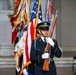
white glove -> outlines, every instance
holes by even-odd
[[[46,59],[49,58],[49,53],[46,53],[42,54],[42,59]]]
[[[52,39],[53,38],[47,37],[46,38],[46,42],[50,44],[52,46],[54,46],[55,43],[54,42]]]
[[[24,69],[23,72],[24,75],[28,75],[28,73],[26,69]]]
[[[21,71],[20,70],[20,66],[19,68],[16,68],[17,72]]]

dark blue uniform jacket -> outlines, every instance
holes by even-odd
[[[31,62],[35,64],[35,71],[34,69],[35,75],[56,75],[56,69],[55,64],[53,60],[54,55],[55,56],[59,58],[61,57],[62,53],[60,49],[56,40],[53,40],[55,44],[53,48],[52,45],[49,51],[50,55],[50,60],[49,67],[50,65],[49,69],[51,70],[47,71],[44,71],[42,70],[43,66],[44,59],[42,59],[42,54],[44,53],[46,45],[46,42],[45,44],[41,38],[37,38],[39,39],[36,39],[36,49],[34,45],[34,40],[32,43],[30,55]]]

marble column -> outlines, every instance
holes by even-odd
[[[14,9],[14,0],[8,0],[9,9],[12,10],[10,9]]]
[[[14,48],[12,44],[11,43],[11,37],[12,29],[11,24],[7,15],[9,14],[7,13],[11,13],[13,12],[5,11],[0,11],[0,56],[13,56],[13,52]]]

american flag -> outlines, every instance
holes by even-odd
[[[34,3],[33,9],[32,12],[30,21],[32,22],[33,19],[36,19],[36,14],[39,13],[39,17],[38,15],[40,21],[42,21],[42,14],[41,5],[39,6],[40,8],[39,12],[37,12],[38,10],[38,0],[35,0]]]
[[[42,15],[41,6],[42,5],[38,6],[38,1],[40,0],[35,0],[34,2],[34,6],[33,7],[31,16],[30,21],[28,28],[28,32],[27,32],[25,44],[25,48],[23,56],[24,61],[23,59],[24,66],[26,66],[30,64],[30,52],[32,41],[33,40],[35,39],[34,36],[36,24],[36,22],[37,18],[36,20],[37,15],[36,15],[38,12],[38,23],[42,21]],[[39,13],[38,10],[39,6],[40,8]]]

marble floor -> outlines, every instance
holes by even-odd
[[[57,67],[57,75],[76,75],[76,74],[72,72],[72,68],[70,67]],[[15,72],[15,68],[0,68],[0,75],[16,75]]]

